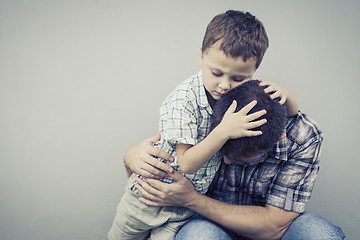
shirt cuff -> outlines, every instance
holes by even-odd
[[[293,189],[288,189],[287,195],[286,198],[284,198],[276,196],[269,194],[267,197],[267,204],[277,207],[284,210],[298,213],[302,213],[305,212],[306,207],[306,203],[298,202],[293,201],[294,191]]]

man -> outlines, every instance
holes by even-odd
[[[218,101],[214,110],[214,127],[220,122],[229,104],[235,99],[238,104],[238,110],[254,99],[258,102],[257,107],[266,110],[267,123],[259,127],[263,134],[259,136],[229,140],[220,151],[224,155],[222,164],[206,196],[195,191],[192,185],[186,178],[163,163],[151,157],[151,155],[169,159],[169,155],[151,146],[157,139],[156,136],[130,148],[125,155],[125,164],[129,172],[135,172],[143,176],[146,180],[139,178],[137,187],[144,196],[139,199],[148,205],[157,206],[177,206],[186,207],[198,213],[202,216],[189,221],[178,233],[174,239],[330,239],[344,239],[344,234],[340,229],[319,216],[305,212],[305,208],[310,197],[319,168],[319,156],[322,139],[322,134],[315,122],[299,110],[297,116],[288,119],[285,126],[285,110],[280,108],[280,104],[270,98],[259,85],[257,81],[249,81],[229,92]],[[153,179],[167,175],[171,176],[176,182],[169,184]]]

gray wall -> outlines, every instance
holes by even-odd
[[[230,8],[250,11],[263,21],[270,37],[270,47],[255,77],[276,82],[288,88],[298,99],[301,109],[316,120],[324,131],[325,141],[323,146],[321,171],[308,209],[322,215],[343,228],[349,239],[359,239],[359,173],[358,139],[360,55],[359,48],[360,3],[356,1],[239,1],[140,1],[136,0],[80,1],[0,0],[0,230],[0,239],[5,240],[59,240],[102,239],[111,225],[115,211],[127,178],[123,166],[123,154],[128,147],[157,132],[158,109],[165,96],[181,81],[199,70],[198,51],[206,25],[214,15]]]

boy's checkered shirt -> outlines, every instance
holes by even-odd
[[[213,157],[201,168],[194,174],[185,174],[179,169],[179,165],[176,156],[175,147],[178,143],[195,145],[204,139],[208,134],[210,129],[212,110],[208,102],[202,79],[201,70],[199,73],[182,82],[165,100],[160,109],[160,126],[161,140],[155,146],[165,151],[174,156],[175,161],[170,164],[173,168],[185,175],[193,184],[196,190],[203,194],[205,194],[217,171],[221,161],[221,155],[218,153]],[[162,181],[170,183],[174,180],[170,178],[163,178]]]

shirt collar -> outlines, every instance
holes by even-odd
[[[287,155],[287,141],[286,130],[283,131],[284,136],[281,140],[276,143],[273,149],[269,154],[271,156],[275,158],[281,160],[286,161],[288,160]]]
[[[211,108],[209,103],[207,99],[205,90],[202,78],[202,71],[201,71],[195,76],[194,83],[195,84],[197,91],[197,98],[198,104],[200,107],[207,108],[207,107]]]

